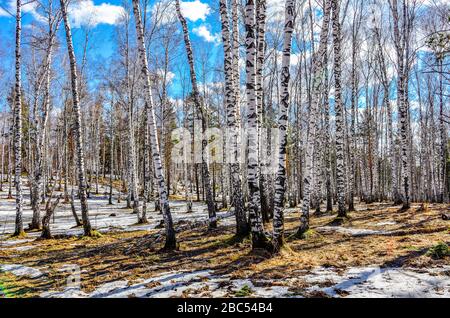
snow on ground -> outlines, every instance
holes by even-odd
[[[368,297],[394,297],[399,298],[422,297],[450,297],[450,279],[449,275],[450,265],[442,268],[425,269],[403,268],[387,268],[371,267],[349,268],[345,271],[341,273],[333,268],[316,268],[304,277],[307,282],[318,284],[310,290],[319,290],[332,297],[339,297],[340,295],[357,298]],[[324,288],[317,287],[322,283],[326,283],[332,285]]]
[[[108,201],[107,196],[103,195],[105,189],[100,186],[99,195],[92,194],[88,201],[91,223],[94,228],[103,233],[110,231],[124,231],[147,230],[152,229],[159,224],[162,219],[162,214],[154,211],[153,202],[149,205],[147,216],[150,224],[142,225],[137,225],[137,217],[130,209],[126,209],[126,201],[123,197],[122,201],[119,205],[115,199],[113,205],[108,205]],[[12,246],[17,244],[26,242],[31,240],[1,240],[14,232],[15,212],[15,199],[7,199],[7,192],[3,190],[0,194],[0,246]],[[80,235],[84,232],[82,228],[74,228],[75,222],[71,211],[70,204],[60,204],[56,209],[54,218],[52,218],[51,226],[52,234]],[[174,222],[207,220],[208,213],[206,205],[202,202],[193,202],[193,213],[187,213],[186,201],[171,201],[170,205]],[[24,201],[23,220],[25,229],[31,223],[32,213],[29,199],[28,188],[24,188]],[[76,210],[81,220],[81,210],[79,201],[76,199]],[[41,233],[33,232],[28,234],[29,237],[34,238],[38,237]],[[220,220],[221,224],[227,224],[233,220]],[[226,211],[216,213],[220,216],[226,213]],[[117,216],[110,216],[114,214]]]
[[[322,226],[316,228],[317,231],[330,232],[337,232],[348,235],[357,237],[358,236],[379,235],[383,235],[388,233],[387,231],[383,231],[366,229],[349,228],[338,226]]]
[[[26,251],[36,248],[36,246],[29,245],[25,245],[23,246],[11,247],[11,249],[13,249],[17,251]]]
[[[138,297],[162,298],[188,296],[191,297],[219,297],[232,296],[240,290],[248,288],[252,291],[249,295],[259,297],[281,297],[287,293],[289,287],[279,286],[274,286],[262,288],[256,288],[249,279],[237,279],[231,280],[229,276],[215,276],[212,271],[206,270],[191,272],[167,272],[163,273],[158,276],[147,279],[135,284],[130,285],[127,280],[123,280],[107,283],[98,287],[95,291],[89,294],[79,291],[76,297],[115,298]],[[41,293],[41,297],[66,297],[74,294],[74,288],[67,288],[67,290]]]
[[[450,280],[448,274],[450,267],[430,269],[396,268],[362,267],[353,267],[346,270],[331,268],[318,267],[309,272],[303,271],[298,277],[285,280],[285,286],[280,286],[274,282],[267,280],[231,279],[229,275],[221,276],[214,275],[213,271],[205,270],[190,272],[167,272],[131,285],[126,279],[107,283],[98,287],[95,291],[89,294],[83,292],[72,287],[61,291],[53,291],[42,293],[40,297],[86,297],[103,298],[146,297],[156,298],[167,297],[210,297],[243,296],[242,292],[246,291],[245,295],[251,297],[301,297],[319,292],[330,297],[350,297],[354,298],[371,297],[450,297]],[[302,290],[296,289],[294,293],[289,289],[289,284],[300,279],[309,284]]]
[[[20,244],[34,241],[34,239],[14,239],[10,240],[0,240],[0,247],[13,247],[16,245]]]
[[[379,222],[373,225],[378,226],[394,225],[395,225],[398,223],[394,221],[386,221],[384,222]]]
[[[0,264],[0,272],[8,272],[16,276],[20,276],[21,277],[23,276],[33,278],[38,278],[42,276],[43,276],[43,274],[40,270],[18,264]]]
[[[177,297],[185,296],[194,297],[220,297],[244,295],[255,297],[301,297],[316,292],[333,297],[450,297],[450,265],[445,267],[428,269],[360,267],[353,267],[344,269],[318,267],[310,271],[299,271],[298,277],[285,279],[278,281],[243,279],[233,279],[227,275],[219,276],[208,270],[189,272],[166,272],[148,279],[131,283],[125,279],[105,283],[89,294],[73,286],[62,290],[48,291],[41,294],[42,297]],[[155,228],[161,221],[162,215],[153,211],[152,203],[148,213],[149,225],[136,225],[136,217],[129,209],[125,209],[126,201],[119,204],[108,205],[106,196],[92,194],[88,201],[92,225],[101,232],[144,230]],[[33,248],[29,243],[39,236],[39,232],[31,232],[26,239],[5,239],[14,231],[15,209],[15,201],[6,199],[6,192],[0,192],[0,248],[9,248],[18,251],[26,251]],[[77,235],[82,234],[82,228],[73,228],[75,224],[69,204],[61,204],[56,211],[54,220],[51,224],[53,234],[62,234]],[[192,213],[187,213],[185,201],[171,201],[171,208],[175,222],[208,220],[206,204],[194,202]],[[44,269],[33,268],[17,264],[0,264],[0,271],[10,273],[19,277],[28,277],[33,279],[46,280]],[[330,232],[334,231],[353,236],[378,235],[387,233],[387,231],[349,228],[338,226],[323,226],[316,228],[317,231]],[[32,212],[29,203],[29,196],[25,192],[24,221],[25,228],[31,221]],[[292,289],[300,281],[306,283],[304,290]],[[231,217],[220,221],[224,224],[231,224],[234,218]],[[379,222],[377,226],[391,225],[396,222]],[[227,212],[218,212],[219,217],[225,216]],[[80,213],[79,201],[76,212]],[[113,212],[117,216],[110,216]],[[290,209],[288,213],[295,211]]]

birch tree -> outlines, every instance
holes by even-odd
[[[305,165],[305,170],[303,182],[303,199],[300,220],[300,226],[297,233],[298,236],[302,237],[309,228],[309,214],[312,186],[311,182],[313,173],[313,160],[318,110],[318,102],[320,94],[320,90],[323,84],[323,70],[324,55],[326,54],[331,8],[332,0],[325,0],[324,11],[318,51],[315,54],[312,69],[313,78],[312,87],[312,95],[311,104],[309,110],[309,117],[307,139]]]
[[[30,197],[33,211],[33,217],[30,226],[30,230],[36,229],[40,229],[40,206],[39,201],[41,197],[42,189],[42,178],[44,162],[43,154],[47,135],[47,126],[49,113],[51,105],[51,93],[50,89],[51,82],[52,60],[55,41],[60,22],[60,14],[54,12],[51,0],[45,10],[47,15],[46,20],[48,30],[45,41],[45,57],[42,66],[42,75],[35,79],[39,82],[38,86],[40,86],[40,82],[44,82],[44,97],[40,111],[37,110],[37,102],[34,106],[34,120],[33,139],[36,144],[36,150],[34,154],[34,162],[32,172]]]
[[[260,132],[259,133],[261,139],[259,142],[259,155],[260,165],[259,170],[261,201],[261,213],[264,223],[269,221],[270,208],[269,201],[269,192],[268,182],[265,169],[269,163],[267,162],[265,145],[262,134],[264,128],[267,128],[266,121],[266,117],[264,101],[264,80],[263,73],[265,61],[266,33],[266,0],[260,0],[255,3],[256,23],[256,73],[256,99],[258,110],[258,123]]]
[[[256,28],[255,8],[255,4],[253,0],[247,0],[245,8],[246,52],[246,83],[247,105],[247,142],[248,148],[247,177],[249,193],[249,200],[248,204],[249,216],[249,220],[252,237],[252,248],[263,248],[267,247],[267,239],[263,231],[263,226],[261,216],[261,203],[259,173],[259,138],[258,115],[256,92],[256,36],[255,32]]]
[[[135,17],[136,31],[139,57],[141,65],[141,75],[143,79],[146,110],[146,114],[150,127],[150,140],[153,162],[158,189],[159,198],[163,215],[163,219],[165,228],[166,239],[165,244],[165,249],[170,250],[176,249],[177,246],[175,233],[168,197],[159,149],[158,140],[158,134],[156,126],[155,114],[153,106],[153,100],[146,50],[144,39],[144,32],[141,19],[141,13],[139,0],[132,0],[134,17]]]
[[[390,175],[391,193],[392,198],[396,204],[401,203],[401,197],[399,193],[397,176],[398,166],[396,155],[395,135],[393,127],[393,122],[392,107],[390,99],[390,81],[387,72],[387,64],[385,54],[383,50],[381,35],[381,29],[379,26],[375,26],[374,30],[377,47],[377,54],[380,71],[381,83],[383,87],[383,99],[387,112],[387,122],[388,138],[389,148],[388,159],[392,170]]]
[[[77,66],[72,37],[71,28],[67,12],[66,3],[64,0],[60,0],[60,4],[62,16],[65,28],[65,33],[70,66],[71,87],[72,95],[73,123],[73,130],[75,137],[77,160],[77,168],[79,193],[83,226],[85,236],[90,236],[94,235],[90,222],[87,198],[85,175],[84,154],[84,149],[81,122],[81,115],[79,99],[78,82]]]
[[[198,87],[194,61],[193,51],[186,20],[182,14],[179,0],[176,0],[176,8],[178,17],[182,26],[187,57],[188,59],[190,74],[192,88],[192,92],[194,103],[200,115],[202,132],[201,159],[202,172],[206,195],[206,201],[208,208],[209,219],[210,223],[209,224],[210,228],[217,228],[216,209],[213,194],[213,192],[208,165],[208,154],[206,150],[208,144],[206,131],[207,129],[207,111],[200,95]]]
[[[356,1],[351,29],[352,49],[351,61],[352,65],[351,70],[351,116],[350,125],[349,148],[349,160],[350,158],[349,167],[349,194],[348,198],[349,200],[348,211],[355,211],[354,198],[356,193],[357,175],[357,136],[356,134],[357,130],[356,123],[358,114],[357,110],[358,96],[358,64],[358,56],[360,45],[359,35],[362,18],[362,1]]]
[[[224,51],[225,92],[225,102],[227,122],[227,134],[229,146],[226,148],[231,151],[230,162],[230,167],[232,183],[232,189],[233,203],[235,211],[236,223],[236,236],[244,236],[248,234],[248,229],[247,218],[245,213],[243,196],[242,191],[241,176],[241,172],[238,151],[239,153],[239,145],[238,141],[240,130],[238,124],[236,111],[237,97],[235,90],[236,73],[233,69],[233,61],[239,59],[233,55],[238,53],[233,49],[230,33],[229,18],[226,0],[220,0],[220,12],[222,24],[222,35]]]
[[[22,99],[21,64],[21,41],[22,21],[21,17],[22,11],[22,5],[21,0],[16,0],[16,32],[15,37],[16,41],[15,46],[15,91],[14,114],[14,156],[15,160],[14,164],[15,180],[14,180],[16,192],[16,215],[14,236],[24,236],[23,223],[23,199],[21,175],[22,171]]]
[[[277,253],[283,244],[284,226],[284,214],[283,214],[286,185],[286,159],[287,137],[288,119],[290,103],[289,85],[290,81],[290,63],[291,57],[292,35],[294,28],[294,0],[287,0],[285,6],[285,23],[284,30],[283,51],[281,77],[281,101],[278,120],[279,138],[278,167],[275,188],[274,213],[273,224],[273,241],[274,249]]]
[[[336,176],[338,204],[338,217],[342,218],[346,217],[346,182],[344,147],[344,136],[345,132],[344,121],[344,113],[341,88],[341,27],[339,17],[340,9],[339,0],[332,0],[332,23],[334,46],[333,44],[334,52],[334,73],[335,95],[335,105],[336,127]]]
[[[401,166],[402,164],[401,176],[403,189],[402,200],[403,202],[402,209],[408,209],[410,206],[410,174],[409,151],[408,141],[409,139],[408,114],[408,110],[406,85],[408,69],[407,62],[405,62],[406,55],[407,43],[409,40],[406,27],[408,22],[406,21],[408,12],[407,5],[404,0],[402,0],[402,31],[400,28],[401,19],[399,13],[399,6],[397,0],[390,0],[389,4],[392,16],[394,39],[394,43],[397,61],[397,102],[398,110],[401,151]]]

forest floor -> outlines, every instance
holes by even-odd
[[[356,212],[351,212],[347,221],[339,227],[330,225],[336,214],[324,214],[311,217],[311,229],[303,240],[293,236],[299,224],[299,209],[286,209],[287,246],[280,255],[273,256],[263,251],[252,251],[249,239],[237,242],[234,238],[234,217],[221,219],[217,230],[208,231],[207,226],[187,227],[181,225],[207,219],[206,207],[202,204],[194,204],[194,213],[186,213],[184,201],[171,201],[177,229],[184,228],[177,233],[179,248],[176,252],[160,252],[164,240],[158,239],[163,230],[157,228],[162,216],[150,206],[150,225],[135,225],[136,216],[124,207],[125,203],[108,206],[104,195],[92,195],[90,201],[92,224],[103,234],[96,238],[81,237],[82,228],[75,228],[69,205],[63,204],[57,209],[52,229],[57,238],[49,240],[38,240],[39,233],[29,233],[24,239],[10,238],[14,219],[14,201],[7,199],[4,190],[0,196],[0,297],[395,297],[450,297],[450,256],[439,252],[438,246],[443,248],[450,243],[450,221],[443,221],[440,214],[448,211],[449,206],[430,204],[423,212],[416,203],[408,211],[399,211],[399,207],[388,203],[358,204]],[[24,224],[30,221],[31,211],[26,203]],[[225,216],[227,211],[221,211],[220,215]]]

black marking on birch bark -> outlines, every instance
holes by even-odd
[[[15,231],[14,235],[22,235],[23,231],[23,222],[22,218],[23,210],[23,199],[21,175],[22,169],[22,109],[21,92],[22,88],[21,81],[21,23],[21,10],[22,5],[21,0],[17,0],[16,5],[16,36],[15,59],[15,95],[14,118],[14,156],[15,160],[14,165],[16,197],[16,210]]]
[[[341,28],[339,18],[340,8],[337,0],[332,0],[332,21],[333,27],[334,61],[335,98],[336,128],[336,178],[337,188],[336,186],[338,201],[338,217],[346,217],[346,187],[344,151],[344,112],[342,99],[341,76]]]
[[[81,113],[79,103],[77,65],[73,46],[71,29],[67,13],[66,4],[64,0],[60,0],[61,11],[65,27],[65,33],[70,64],[71,80],[72,98],[74,117],[73,129],[75,135],[77,155],[78,183],[82,217],[84,230],[84,234],[88,236],[92,234],[92,230],[89,218],[89,213],[87,199],[85,175],[83,141],[81,125]]]
[[[294,0],[286,0],[285,19],[282,63],[281,81],[281,100],[278,123],[279,133],[279,141],[280,143],[278,157],[278,169],[276,177],[274,206],[273,229],[273,246],[275,251],[278,252],[283,244],[284,228],[284,202],[286,187],[286,156],[287,136],[288,118],[290,102],[289,90],[290,74],[290,66],[291,48],[294,18]]]
[[[305,163],[306,166],[303,181],[303,196],[302,209],[300,219],[300,226],[297,234],[301,237],[309,228],[309,213],[311,198],[311,180],[313,173],[313,169],[314,141],[316,133],[318,100],[320,95],[320,91],[322,83],[323,67],[324,56],[327,48],[327,44],[329,29],[331,6],[331,0],[327,0],[325,3],[322,26],[322,30],[320,36],[319,48],[314,59],[312,71],[314,77],[313,78],[312,96],[310,108],[309,125],[307,136],[306,154]]]
[[[224,50],[225,91],[225,99],[227,118],[227,126],[229,130],[232,156],[232,163],[230,163],[230,168],[232,183],[232,188],[233,204],[235,209],[236,223],[236,234],[239,236],[245,236],[248,232],[248,226],[244,208],[244,202],[242,192],[242,188],[240,176],[240,169],[238,153],[239,153],[239,143],[238,139],[239,133],[236,112],[237,95],[235,91],[235,82],[234,84],[236,74],[233,70],[233,62],[235,58],[233,55],[233,49],[231,44],[230,33],[229,20],[226,0],[220,0],[220,12],[222,24],[222,35]]]
[[[217,227],[215,206],[210,175],[208,167],[208,155],[206,149],[208,143],[206,139],[207,122],[207,115],[206,110],[199,92],[195,69],[193,52],[186,20],[182,14],[179,0],[177,0],[175,4],[178,17],[182,27],[186,51],[189,65],[191,82],[192,86],[194,103],[199,113],[200,113],[202,129],[202,150],[201,148],[202,171],[206,194],[206,200],[210,222],[210,227],[215,228]]]
[[[138,0],[132,0],[133,10],[135,18],[139,57],[142,69],[142,73],[144,81],[144,85],[146,112],[149,117],[148,122],[150,126],[150,140],[155,176],[158,187],[159,200],[161,204],[166,236],[165,249],[175,249],[177,245],[173,221],[169,205],[168,196],[164,177],[159,149],[157,131],[156,121],[153,103],[153,99],[149,74],[148,64],[144,39],[144,33],[141,20],[140,4]]]

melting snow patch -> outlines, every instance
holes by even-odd
[[[30,242],[35,240],[33,239],[23,239],[19,240],[8,240],[0,241],[0,246],[5,247],[9,247],[20,244]]]
[[[93,292],[90,296],[91,297],[101,298],[113,293],[115,290],[119,289],[123,289],[127,287],[128,285],[128,281],[126,280],[118,280],[120,281],[115,281],[107,283],[103,285],[102,285]]]
[[[12,247],[12,249],[16,250],[17,251],[27,251],[32,249],[36,247],[35,246],[27,245],[25,246]]]
[[[339,270],[335,268],[318,267],[309,272],[301,271],[299,277],[312,286],[305,288],[305,292],[320,291],[332,297],[450,297],[450,283],[447,272],[450,266],[441,268],[416,270],[408,268],[390,268],[368,267],[349,268],[345,270]],[[87,294],[75,289],[67,289],[61,292],[49,292],[41,294],[41,297],[107,297],[111,298],[132,297],[149,297],[153,298],[172,297],[221,297],[234,296],[246,286],[250,297],[299,297],[289,292],[289,286],[275,286],[272,281],[268,280],[253,282],[249,279],[231,279],[229,275],[218,276],[207,270],[192,272],[167,272],[132,285],[126,280],[110,282],[100,286],[92,294]]]
[[[126,280],[121,280],[107,283],[99,287],[89,295],[76,289],[67,289],[63,291],[58,291],[42,293],[40,297],[83,297],[106,298],[144,297],[157,298],[180,297],[187,295],[190,297],[218,297],[233,296],[237,291],[241,290],[244,286],[248,286],[251,291],[251,296],[262,297],[281,297],[288,294],[288,287],[280,286],[255,287],[253,283],[248,279],[243,279],[231,280],[229,275],[219,276],[213,275],[211,271],[205,270],[191,272],[167,272],[132,285]]]
[[[0,270],[5,272],[9,272],[16,276],[26,276],[32,278],[38,278],[42,276],[43,276],[43,274],[40,270],[25,266],[18,264],[3,264],[5,265],[0,265]]]
[[[382,226],[391,225],[395,225],[398,223],[394,221],[386,221],[384,222],[380,222],[375,224],[375,226]]]
[[[375,230],[365,229],[347,228],[339,226],[321,226],[323,227],[318,227],[315,229],[319,231],[330,232],[338,232],[344,234],[350,235],[355,237],[360,236],[377,235],[381,235],[389,233],[386,231],[381,231]]]
[[[66,288],[65,290],[61,291],[52,291],[41,293],[40,297],[47,298],[84,298],[89,296],[85,293],[80,290],[81,289],[70,287],[72,288]]]
[[[148,213],[149,224],[136,226],[137,217],[131,213],[131,210],[125,209],[126,203],[124,200],[121,204],[108,205],[108,196],[91,194],[91,196],[88,200],[92,226],[102,233],[111,232],[123,232],[154,229],[161,221],[163,215],[156,213]],[[172,214],[175,224],[186,221],[191,222],[208,221],[208,216],[206,205],[202,202],[193,202],[192,213],[187,213],[187,206],[185,201],[177,201],[171,200],[170,203]],[[83,231],[82,228],[74,228],[75,224],[70,205],[61,203],[55,210],[55,217],[51,223],[51,230],[54,235],[62,234],[67,235],[82,235]],[[5,200],[7,194],[3,191],[0,195],[0,226],[2,234],[13,233],[15,224],[15,202]],[[29,193],[28,189],[24,189],[25,200],[23,213],[24,223],[31,221],[33,213],[29,204]],[[0,234],[0,246],[7,246],[20,244],[32,240],[3,240],[8,236]],[[233,224],[234,218],[223,218],[228,216],[227,212],[218,212],[218,219],[222,219],[222,224]],[[39,232],[29,232],[27,237],[36,239],[40,234]],[[99,193],[109,192],[109,187],[99,186]],[[80,203],[76,199],[76,210],[80,210]],[[117,215],[114,217],[110,216],[113,214]],[[117,195],[116,190],[113,194]]]
[[[356,298],[393,297],[397,298],[408,297],[450,297],[450,280],[444,272],[450,270],[449,266],[441,269],[432,269],[420,272],[411,268],[387,268],[371,267],[349,268],[343,273],[337,273],[335,268],[321,268],[314,270],[305,277],[308,282],[318,284],[308,290],[320,290],[333,297],[352,297]],[[330,286],[322,289],[319,285],[325,281],[328,281]]]

